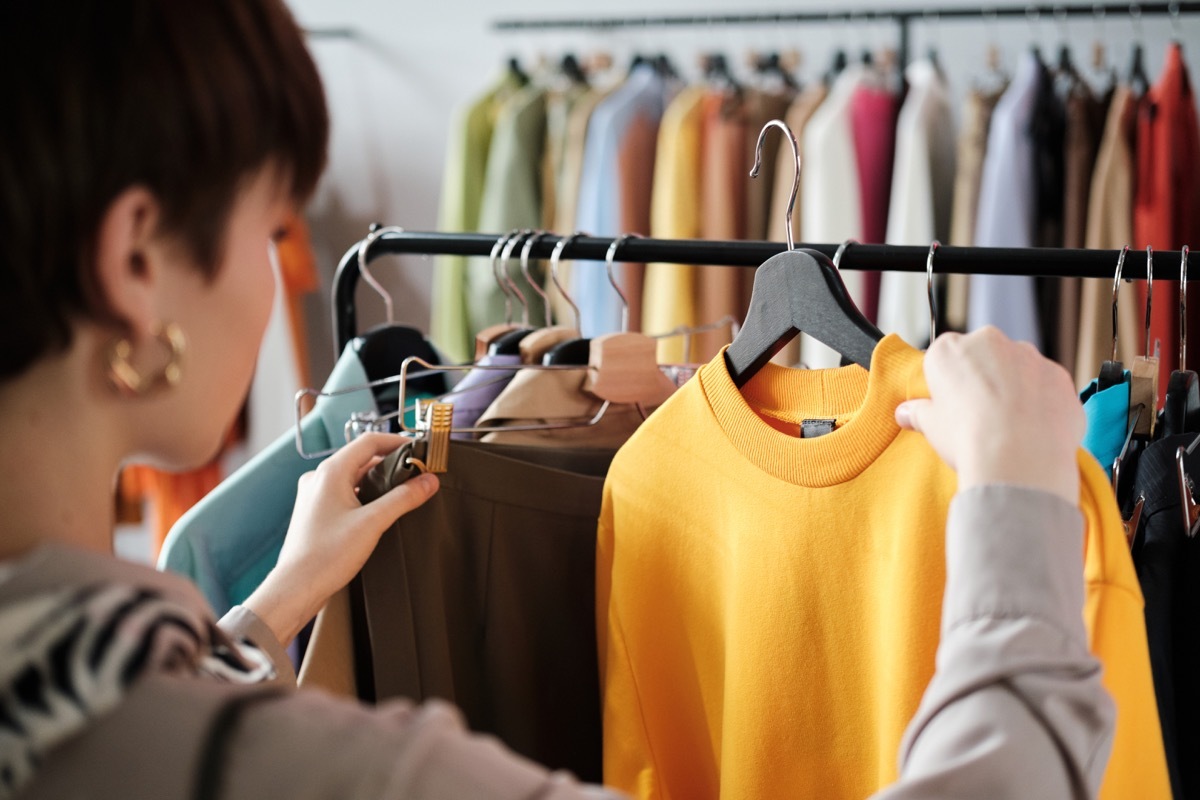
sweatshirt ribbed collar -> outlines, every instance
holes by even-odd
[[[786,482],[807,487],[825,487],[848,481],[861,473],[883,453],[900,431],[893,414],[897,405],[907,399],[928,396],[923,374],[923,354],[893,334],[884,338],[874,349],[869,372],[856,365],[824,370],[787,369],[769,362],[739,391],[733,383],[722,352],[700,370],[698,379],[713,415],[732,446],[756,467]],[[837,428],[827,435],[806,439],[773,428],[763,416],[798,426],[804,419],[837,419]]]

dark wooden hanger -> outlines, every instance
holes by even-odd
[[[769,259],[756,270],[750,306],[745,323],[725,354],[726,365],[736,386],[743,387],[757,371],[799,333],[803,332],[829,346],[854,363],[869,367],[872,351],[883,335],[856,307],[832,262],[820,252],[794,249],[791,218],[799,185],[801,163],[798,144],[792,131],[780,120],[771,120],[762,129],[757,142],[755,162],[750,177],[756,177],[760,167],[763,142],[769,127],[779,127],[790,139],[796,166],[787,213],[787,251]]]
[[[808,250],[790,250],[773,257],[758,268],[755,277],[750,307],[745,323],[725,354],[727,366],[735,384],[740,388],[767,362],[802,331],[829,346],[853,362],[868,368],[874,348],[883,335],[856,307],[839,275],[828,258],[819,252]]]

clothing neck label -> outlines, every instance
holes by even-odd
[[[834,430],[835,426],[836,420],[832,419],[804,419],[801,424],[801,438],[807,439],[814,438],[830,433]]]

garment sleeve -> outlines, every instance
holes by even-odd
[[[241,718],[228,751],[233,754],[224,779],[227,799],[281,796],[342,796],[391,800],[409,797],[452,800],[476,797],[519,800],[617,800],[620,796],[600,788],[581,785],[570,774],[550,771],[506,749],[497,739],[468,732],[458,711],[448,704],[434,701],[419,705],[406,701],[393,701],[373,709],[318,691],[302,691],[284,698],[255,705]],[[219,627],[230,637],[247,639],[273,659],[281,685],[295,685],[296,676],[289,658],[265,623],[246,607],[236,606],[220,620]],[[305,784],[280,794],[280,774],[291,775]],[[329,794],[302,795],[314,789],[314,781],[327,789]]]
[[[1023,798],[1091,798],[1096,797],[1110,752],[1115,716],[1113,703],[1101,685],[1101,664],[1089,653],[1082,615],[1084,596],[1082,561],[1083,518],[1079,509],[1044,491],[997,485],[973,488],[955,497],[947,524],[947,578],[936,670],[901,745],[899,782],[875,795],[876,800],[929,800],[954,797]]]
[[[276,675],[275,682],[283,686],[296,686],[296,676],[295,669],[290,657],[270,629],[255,613],[245,606],[238,605],[230,609],[218,622],[218,628],[234,640],[245,639],[269,657],[275,669]]]
[[[305,691],[280,701],[256,705],[239,724],[225,776],[226,798],[232,800],[289,795],[279,794],[281,774],[303,774],[310,793],[303,796],[336,796],[390,800],[413,797],[428,800],[456,800],[487,797],[496,800],[620,800],[618,795],[601,788],[581,785],[568,773],[552,772],[509,751],[496,738],[468,733],[459,712],[441,700],[417,705],[407,701],[391,701],[373,709],[332,697],[318,691]]]

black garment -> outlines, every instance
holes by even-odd
[[[1036,208],[1035,247],[1062,247],[1064,233],[1064,201],[1066,158],[1065,151],[1066,111],[1064,101],[1056,91],[1054,74],[1039,60],[1039,85],[1030,122],[1030,135],[1034,153],[1034,168]],[[1058,330],[1061,278],[1037,278],[1036,283],[1038,305],[1039,325],[1043,335],[1043,352],[1051,354],[1059,353]]]
[[[1153,442],[1139,458],[1132,498],[1145,497],[1145,505],[1132,553],[1145,600],[1145,615],[1152,670],[1173,793],[1176,798],[1200,798],[1200,668],[1200,638],[1195,634],[1200,618],[1200,540],[1186,537],[1176,462],[1177,449],[1189,446],[1196,436],[1187,433]],[[1190,456],[1184,456],[1187,475],[1200,477],[1200,447]]]
[[[492,445],[452,441],[448,472],[441,476],[441,489],[427,504],[397,521],[384,536],[351,589],[357,663],[369,665],[359,684],[374,701],[400,696],[418,700],[438,697],[459,705],[473,730],[495,734],[514,750],[552,768],[568,769],[585,781],[601,781],[601,714],[595,627],[595,538],[604,478],[614,452]],[[401,451],[388,457],[363,480],[359,494],[365,503],[412,476]]]

